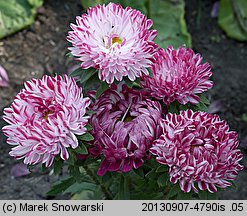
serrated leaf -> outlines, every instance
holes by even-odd
[[[0,38],[2,38],[6,36],[14,33],[30,25],[34,20],[36,13],[36,9],[42,5],[43,4],[43,0],[13,0],[3,1],[4,0],[0,1]]]
[[[50,191],[47,192],[47,195],[50,196],[55,196],[63,192],[73,184],[75,183],[75,179],[73,177],[69,177],[69,178],[62,180],[56,184],[51,187]]]

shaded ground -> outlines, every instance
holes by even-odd
[[[40,77],[44,74],[63,73],[67,71],[68,67],[71,63],[65,56],[68,44],[65,38],[69,27],[69,23],[74,21],[74,17],[82,12],[80,4],[80,0],[45,0],[44,10],[41,10],[35,22],[31,27],[16,34],[0,41],[0,64],[4,66],[8,72],[10,80],[10,87],[0,89],[0,116],[2,116],[2,108],[9,105],[12,99],[23,86],[23,82],[33,77]],[[215,83],[214,88],[208,93],[212,101],[221,100],[222,107],[218,113],[229,122],[231,128],[238,131],[241,139],[247,135],[247,123],[244,123],[241,119],[242,114],[247,113],[247,85],[245,84],[247,80],[247,72],[246,74],[247,63],[246,59],[247,53],[247,44],[237,42],[226,37],[217,25],[217,20],[210,17],[213,1],[201,1],[203,5],[199,5],[197,0],[187,0],[186,9],[186,18],[188,25],[188,29],[192,35],[194,50],[201,53],[204,57],[206,61],[210,62],[213,67],[213,79]],[[45,193],[49,188],[51,183],[57,179],[51,175],[43,175],[39,172],[20,178],[13,179],[10,174],[10,170],[17,162],[12,159],[8,154],[10,147],[5,144],[5,138],[0,133],[0,199],[47,199]],[[240,173],[236,183],[238,187],[221,193],[221,199],[247,199],[247,187],[245,187],[247,180],[247,174],[246,169]],[[247,168],[247,157],[245,151],[245,158],[243,162]],[[5,124],[0,117],[0,128]]]

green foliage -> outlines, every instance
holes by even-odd
[[[200,199],[203,200],[217,200],[217,195],[218,197],[217,193],[210,193],[209,191],[205,190],[203,191],[199,191],[199,193],[198,194]]]
[[[55,196],[61,193],[62,193],[73,184],[75,183],[75,181],[74,177],[69,177],[60,181],[54,185],[52,186],[51,190],[47,192],[47,195],[50,196]]]
[[[122,174],[119,182],[118,198],[118,199],[123,200],[129,200],[130,198],[130,179],[128,174]]]
[[[221,0],[220,2],[220,6],[218,18],[218,23],[221,28],[225,31],[228,36],[238,40],[241,41],[247,41],[247,21],[246,23],[247,15],[247,1],[245,0]]]
[[[80,143],[80,145],[77,149],[76,147],[76,152],[80,154],[88,154],[88,151],[86,146],[82,143]]]
[[[187,30],[186,21],[185,23],[184,15],[185,11],[184,10],[185,4],[183,0],[179,0],[175,2],[168,0],[165,1],[161,0],[157,0],[153,1],[149,0],[149,12],[148,16],[152,19],[154,23],[153,28],[158,30],[158,34],[155,42],[161,47],[165,48],[170,45],[174,46],[176,48],[184,44],[188,47],[191,47],[192,45],[191,37]]]
[[[43,0],[13,0],[3,1],[4,0],[0,1],[0,38],[2,38],[6,36],[14,33],[28,26],[34,22],[35,17],[36,13],[36,9],[42,5],[43,4]]]
[[[56,156],[53,164],[53,170],[55,175],[58,175],[60,173],[63,166],[64,162],[60,157],[61,156],[57,156],[57,158]]]
[[[208,107],[210,103],[208,99],[202,94],[198,95],[200,98],[200,102],[196,104],[192,104],[188,103],[189,104],[183,105],[181,104],[177,101],[172,102],[168,107],[168,111],[169,113],[173,113],[180,114],[178,113],[182,110],[192,109],[194,111],[202,111],[206,112],[208,111]]]
[[[158,30],[158,35],[155,41],[159,46],[165,48],[170,45],[172,45],[176,48],[184,44],[188,47],[191,47],[192,45],[191,37],[187,30],[186,23],[184,17],[184,12],[185,14],[184,7],[185,5],[184,0],[170,1],[172,0],[140,0],[136,1],[126,0],[95,0],[89,1],[85,0],[81,0],[82,4],[85,9],[99,4],[106,4],[110,2],[119,3],[124,7],[130,6],[131,7],[141,11],[148,16],[147,17],[152,19],[154,23],[152,28]]]
[[[94,140],[94,138],[90,133],[86,133],[78,137],[80,140],[87,141],[88,142]]]

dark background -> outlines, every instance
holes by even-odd
[[[208,93],[208,96],[215,106],[218,114],[230,124],[231,129],[238,131],[242,147],[241,149],[245,156],[241,163],[245,165],[245,170],[240,172],[236,182],[237,188],[229,189],[220,193],[220,199],[247,199],[247,187],[245,187],[247,180],[247,174],[246,169],[247,165],[246,148],[242,148],[247,144],[247,123],[242,120],[242,115],[247,112],[247,70],[247,43],[243,43],[227,38],[217,24],[217,19],[210,16],[214,1],[210,1],[186,0],[186,18],[188,29],[192,36],[193,48],[195,52],[201,53],[205,61],[208,61],[212,66],[214,86]],[[5,124],[2,119],[2,109],[10,104],[13,98],[23,87],[23,82],[32,78],[32,77],[39,78],[44,74],[54,75],[54,73],[66,73],[73,64],[66,56],[68,44],[66,40],[67,31],[69,30],[69,23],[74,22],[75,16],[81,14],[83,10],[79,0],[46,0],[43,7],[39,11],[36,21],[28,28],[14,35],[8,37],[0,41],[0,64],[7,70],[10,81],[10,86],[6,88],[0,88],[0,129]],[[20,163],[7,155],[11,147],[5,143],[5,138],[0,132],[0,199],[48,199],[46,193],[50,187],[51,183],[58,179],[50,174],[44,174],[38,169],[33,173],[23,177],[14,178],[10,171],[15,164]],[[58,199],[63,197],[55,197]]]

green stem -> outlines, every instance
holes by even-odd
[[[97,175],[95,175],[90,169],[89,170],[87,166],[83,165],[82,166],[86,172],[96,184],[100,186],[101,189],[104,194],[106,199],[108,200],[112,200],[113,198],[113,196],[111,192],[102,184],[101,183],[98,179]]]

